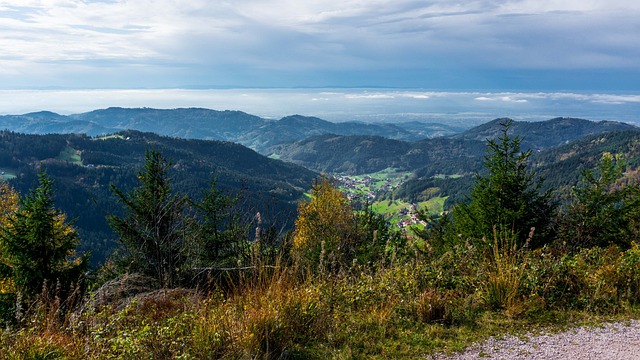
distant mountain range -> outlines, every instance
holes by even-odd
[[[269,149],[273,157],[298,164],[310,169],[321,172],[353,174],[371,173],[392,167],[407,171],[414,171],[423,176],[434,175],[438,173],[455,174],[478,171],[481,166],[487,139],[494,138],[500,134],[501,124],[509,119],[497,119],[455,135],[410,142],[372,136],[353,136],[325,135],[315,136],[296,142],[275,146]],[[553,148],[590,135],[615,131],[638,130],[635,126],[624,123],[607,121],[595,122],[581,119],[567,118],[557,118],[552,120],[537,122],[513,122],[510,131],[510,136],[521,136],[523,150],[530,149],[537,151]]]
[[[635,130],[639,128],[626,123],[611,121],[601,121],[597,122],[575,118],[555,118],[547,121],[532,122],[518,121],[513,122],[509,134],[521,136],[523,138],[522,147],[525,149],[542,150],[568,143],[580,138],[591,135],[614,131]],[[501,128],[500,124],[509,119],[502,118],[491,121],[452,136],[452,138],[457,139],[477,140],[484,141],[489,138],[493,138],[500,134]]]
[[[167,110],[146,108],[113,108],[105,109],[67,116],[45,111],[19,115],[0,116],[0,128],[28,134],[69,133],[80,133],[92,136],[107,134],[125,130],[136,130],[146,132],[153,132],[161,135],[191,139],[219,140],[239,143],[262,153],[271,146],[305,139],[311,136],[325,134],[354,135],[373,135],[408,141],[454,134],[464,130],[458,127],[432,123],[408,122],[395,124],[350,122],[334,123],[317,118],[298,115],[288,116],[278,120],[265,119],[239,111],[220,111],[198,108],[184,108]]]
[[[338,173],[350,175],[373,173],[390,167],[406,171],[414,171],[426,166],[440,168],[456,167],[455,172],[464,171],[468,166],[465,161],[471,161],[481,155],[485,147],[485,143],[477,140],[455,139],[444,137],[411,142],[389,139],[382,137],[368,136],[319,135],[294,143],[284,144],[270,148],[273,153],[272,157],[297,164],[316,171],[328,173]]]

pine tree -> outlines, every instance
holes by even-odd
[[[459,204],[454,208],[453,219],[457,233],[468,239],[491,239],[494,227],[499,231],[512,231],[517,235],[521,246],[529,235],[532,228],[536,229],[533,247],[539,245],[545,241],[554,207],[550,203],[550,192],[540,194],[541,180],[535,182],[533,173],[527,171],[527,162],[531,154],[531,150],[522,152],[521,147],[522,138],[518,136],[510,138],[508,132],[512,122],[510,120],[502,124],[502,135],[496,140],[489,140],[485,157],[484,168],[488,171],[488,175],[478,175],[468,203]]]
[[[28,195],[20,200],[19,207],[13,216],[8,217],[7,225],[2,228],[2,241],[3,259],[9,271],[3,274],[12,280],[17,291],[27,298],[32,298],[40,292],[44,286],[53,286],[59,281],[65,290],[68,284],[77,281],[86,268],[86,257],[76,257],[75,249],[79,243],[78,237],[74,228],[67,223],[65,214],[55,208],[53,198],[52,182],[44,172],[38,176],[39,186]]]
[[[145,155],[145,163],[142,171],[138,174],[140,185],[128,194],[112,185],[112,189],[119,200],[125,206],[127,213],[123,218],[111,214],[108,219],[111,226],[118,235],[122,251],[119,261],[121,267],[130,272],[138,272],[155,278],[162,288],[171,288],[179,285],[181,275],[187,260],[185,247],[189,232],[189,227],[185,212],[187,197],[172,194],[168,173],[171,163],[158,151],[148,150]]]

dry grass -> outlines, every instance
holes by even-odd
[[[499,232],[494,228],[493,234],[494,240],[488,270],[488,276],[484,283],[485,299],[488,305],[493,309],[505,309],[511,312],[516,306],[520,289],[520,285],[522,281],[526,267],[526,263],[517,245],[517,238],[515,234],[508,232]]]
[[[640,253],[637,246],[626,252],[610,250],[593,251],[556,259],[539,253],[517,252],[510,239],[497,234],[494,240],[497,245],[490,258],[469,259],[467,250],[433,262],[415,259],[373,269],[355,266],[344,274],[325,277],[309,274],[303,276],[292,266],[261,267],[228,278],[224,286],[203,291],[181,289],[143,291],[152,287],[136,276],[112,282],[99,289],[74,311],[63,311],[70,301],[45,292],[34,306],[26,306],[22,325],[0,333],[0,359],[112,359],[116,358],[197,359],[362,358],[414,357],[436,351],[461,349],[465,344],[507,331],[516,331],[546,324],[565,324],[585,316],[580,314],[567,317],[578,305],[548,302],[569,294],[578,300],[576,304],[592,301],[593,305],[634,314],[630,297],[637,293],[637,282],[624,274],[640,274]],[[569,289],[564,289],[565,278],[583,285]],[[488,299],[493,299],[496,312],[490,309]]]

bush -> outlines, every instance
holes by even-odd
[[[640,248],[637,242],[633,242],[628,250],[624,252],[620,258],[616,267],[618,293],[620,297],[632,304],[636,304],[640,303]]]
[[[447,313],[447,296],[439,293],[432,289],[430,289],[420,293],[411,304],[412,304],[412,311],[418,321],[421,321],[426,323],[437,322],[441,322],[445,320]]]

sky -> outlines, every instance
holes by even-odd
[[[638,111],[636,96],[640,90],[640,2],[636,0],[229,0],[32,0],[0,1],[0,86],[9,100],[22,97],[17,91],[47,90],[45,98],[59,98],[63,93],[77,96],[75,109],[60,103],[41,104],[73,112],[94,103],[75,90],[104,90],[105,101],[96,106],[109,105],[105,99],[138,96],[138,106],[154,105],[160,90],[172,89],[186,100],[181,104],[173,101],[171,106],[190,106],[211,91],[234,89],[309,89],[364,89],[357,94],[371,97],[376,88],[383,96],[406,100],[398,91],[420,90],[423,97],[444,99],[433,94],[457,94],[454,99],[469,98],[462,113],[480,104],[514,104],[511,98],[532,106],[543,92],[548,99],[561,92],[580,99],[575,104],[600,104],[597,96],[624,96],[614,101],[625,106],[609,107],[611,116],[630,116]],[[447,107],[417,108],[405,111],[439,112]],[[284,107],[290,98],[283,99],[278,91],[262,91],[277,97]],[[233,106],[244,93],[238,91],[227,103]],[[0,113],[6,113],[19,107],[10,103]],[[311,91],[318,100],[326,91]],[[290,112],[296,107],[281,108],[279,113]]]

